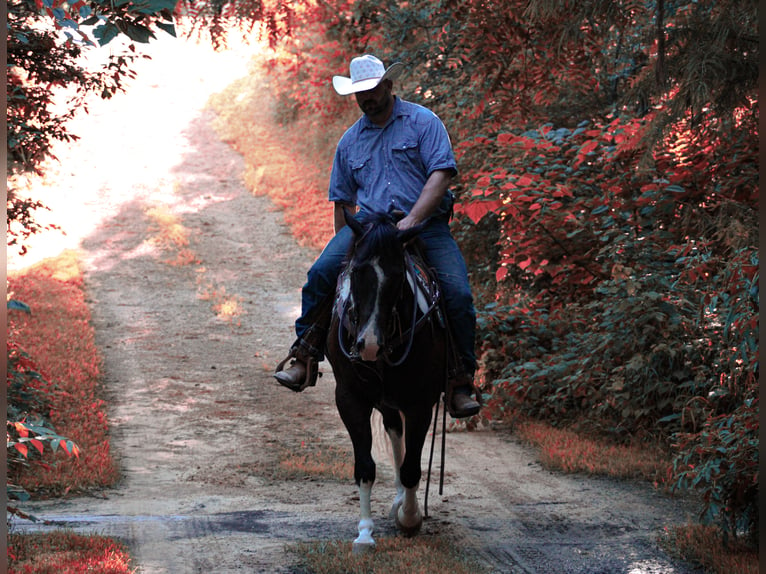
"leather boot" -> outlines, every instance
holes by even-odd
[[[307,387],[315,385],[318,375],[318,365],[317,360],[309,351],[299,344],[292,347],[287,357],[278,365],[274,376],[277,381],[284,386],[296,392],[301,392]],[[290,361],[290,367],[283,369],[288,360]]]
[[[481,407],[480,403],[470,396],[477,391],[473,384],[473,377],[467,373],[463,373],[452,377],[448,380],[446,398],[446,406],[448,411],[452,417],[457,419],[470,417],[478,413]]]

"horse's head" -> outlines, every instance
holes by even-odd
[[[355,241],[347,269],[344,288],[347,292],[349,320],[352,326],[350,330],[354,337],[351,349],[364,361],[375,361],[391,339],[396,329],[396,305],[402,294],[405,281],[404,245],[419,233],[421,228],[417,227],[402,231],[397,229],[394,220],[388,216],[381,216],[365,224],[359,222],[346,211],[346,222],[355,235]]]

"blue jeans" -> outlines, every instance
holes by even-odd
[[[420,235],[423,241],[428,262],[437,272],[446,311],[457,348],[467,373],[474,374],[476,367],[476,359],[474,350],[476,317],[466,264],[458,246],[451,234],[447,218],[434,218],[428,222]],[[346,225],[330,240],[307,274],[307,281],[302,290],[302,313],[295,323],[296,334],[300,339],[317,319],[317,311],[327,299],[334,294],[338,277],[342,269],[343,262],[353,241],[353,231]]]

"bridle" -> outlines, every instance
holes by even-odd
[[[427,307],[418,318],[418,292],[419,288],[418,275],[412,256],[405,250],[404,254],[405,268],[405,276],[397,302],[402,300],[409,285],[413,299],[411,318],[407,328],[403,330],[400,322],[400,334],[386,343],[385,349],[378,355],[378,359],[390,367],[400,366],[408,358],[413,346],[415,336],[438,309],[440,294],[437,287],[430,295]],[[354,341],[356,332],[360,326],[350,318],[348,313],[351,297],[350,295],[343,300],[338,308],[338,345],[343,355],[350,361],[354,363],[362,363],[358,353],[351,343],[351,348],[347,348],[345,340]],[[398,358],[392,359],[394,351],[404,344],[404,350]],[[395,306],[392,312],[393,317],[400,317]],[[343,281],[348,272],[344,272],[339,281]],[[351,329],[346,329],[346,323],[350,324]],[[394,326],[398,321],[393,321]]]

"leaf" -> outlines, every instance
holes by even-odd
[[[120,34],[119,28],[110,22],[106,22],[106,23],[94,29],[93,34],[96,38],[100,46],[104,46]]]
[[[15,310],[22,311],[27,313],[31,313],[31,308],[23,302],[13,299],[7,300],[7,310]]]
[[[20,443],[16,443],[12,446],[26,458],[28,457],[28,447],[24,444]]]
[[[588,153],[592,151],[597,147],[598,143],[596,140],[589,140],[582,145],[578,151],[578,155],[583,155]]]
[[[597,215],[605,212],[609,210],[609,206],[607,205],[601,205],[592,210],[591,214],[593,215]]]
[[[502,205],[502,200],[495,200],[493,201],[479,201],[461,204],[456,207],[456,211],[464,213],[475,223],[478,223],[488,212],[493,211]]]
[[[139,7],[138,11],[145,13],[158,13],[164,10],[174,11],[178,0],[145,0],[146,1],[137,4]]]
[[[154,33],[147,27],[140,25],[133,24],[129,22],[124,21],[117,25],[131,39],[140,43],[148,43],[150,39],[155,38]]]
[[[527,175],[522,175],[515,183],[519,186],[528,186],[534,183],[533,179]]]
[[[169,34],[173,37],[176,37],[176,33],[175,29],[174,24],[171,23],[169,24],[158,22],[157,27],[163,30]]]
[[[496,275],[496,281],[500,281],[506,276],[508,272],[508,268],[504,266],[497,268]]]
[[[39,451],[42,456],[43,453],[43,443],[39,440],[35,439],[31,439],[30,441],[35,448]]]

